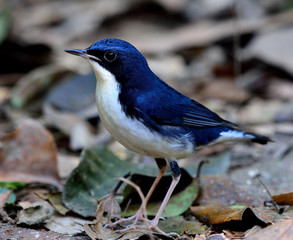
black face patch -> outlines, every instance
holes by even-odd
[[[91,49],[87,49],[87,54],[91,56],[93,56],[101,60],[101,63],[104,59],[103,54],[105,54],[101,51]],[[91,59],[94,61],[95,61],[95,59]]]

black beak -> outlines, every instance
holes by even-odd
[[[100,59],[95,56],[88,54],[86,49],[66,49],[65,52],[66,52],[73,55],[79,56],[81,57],[89,60],[100,61]]]
[[[66,49],[65,52],[67,52],[67,53],[83,57],[86,55],[87,55],[87,51],[83,49]]]

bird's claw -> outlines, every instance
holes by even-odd
[[[123,229],[119,230],[115,230],[116,233],[121,233],[123,234],[130,231],[140,231],[145,230],[150,231],[154,233],[156,233],[169,237],[174,237],[179,238],[180,236],[179,234],[174,232],[168,233],[166,233],[160,229],[157,225],[153,225],[151,221],[149,219],[147,225],[134,225],[132,222],[132,224],[127,226]]]

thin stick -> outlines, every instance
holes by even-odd
[[[260,178],[260,176],[258,175],[256,175],[255,178],[258,179],[258,180],[263,186],[266,190],[271,199],[272,199],[272,196],[269,190]]]
[[[131,181],[125,178],[122,177],[118,179],[132,186],[138,193],[140,197],[142,202],[146,201],[145,200],[145,197],[141,190],[141,189],[138,185]],[[147,219],[147,215],[145,207],[143,210],[143,215],[145,219]]]

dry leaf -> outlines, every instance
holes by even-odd
[[[236,224],[238,221],[239,226],[247,229],[254,225],[266,226],[269,224],[281,221],[283,217],[275,212],[267,208],[253,208],[242,206],[232,206],[228,207],[216,205],[211,205],[207,206],[196,206],[190,207],[191,212],[201,221],[209,225],[216,225],[226,223]]]
[[[247,231],[247,233],[243,239],[246,240],[277,240],[286,240],[293,239],[293,220],[290,218],[269,226],[264,229],[259,229],[258,227],[258,231]]]
[[[272,199],[276,204],[281,205],[293,205],[293,192],[288,192],[290,193],[286,193],[275,195],[272,196]]]
[[[35,120],[28,119],[23,121],[15,131],[1,139],[2,147],[0,150],[0,179],[6,181],[36,182],[47,182],[60,187],[59,177],[57,171],[56,148],[53,137],[46,129]]]

